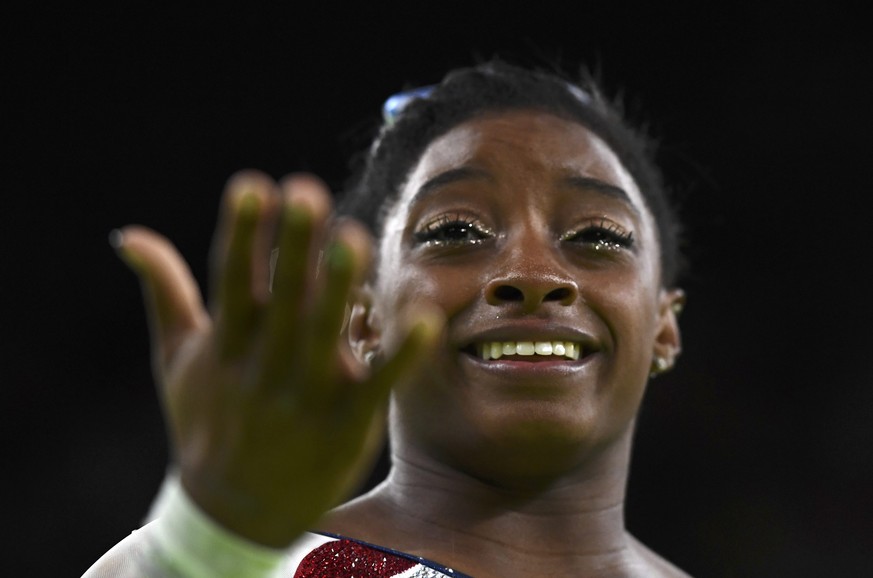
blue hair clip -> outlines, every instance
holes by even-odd
[[[383,119],[389,125],[394,123],[408,104],[412,101],[419,98],[426,98],[431,95],[437,85],[430,85],[401,92],[391,96],[385,102],[382,109]]]
[[[571,94],[580,102],[585,105],[591,105],[592,101],[591,95],[586,91],[574,84],[568,83],[567,87]]]

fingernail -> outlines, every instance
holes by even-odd
[[[300,228],[308,226],[311,219],[311,215],[307,207],[301,204],[285,204],[285,218],[289,226],[296,228]]]
[[[129,251],[124,241],[124,232],[120,229],[113,229],[109,234],[109,242],[116,253],[128,266],[138,272],[143,269],[143,262],[134,254]]]
[[[252,188],[246,188],[239,193],[236,200],[237,209],[240,214],[248,216],[252,216],[258,213],[260,206],[260,200]]]
[[[339,271],[348,269],[352,261],[352,255],[350,249],[344,245],[339,243],[335,243],[329,247],[326,257],[328,265],[331,271]]]
[[[433,310],[426,310],[421,313],[411,329],[411,333],[414,333],[422,342],[434,342],[442,332],[444,321],[443,315]]]
[[[119,229],[114,229],[110,231],[108,238],[110,245],[117,251],[121,249],[123,245],[124,237],[123,232]]]

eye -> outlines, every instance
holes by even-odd
[[[589,245],[595,250],[619,250],[632,248],[634,242],[633,233],[625,229],[613,222],[605,219],[601,219],[586,224],[579,229],[566,233],[561,237],[561,241]]]
[[[415,244],[435,246],[454,246],[475,245],[492,236],[492,232],[481,224],[477,219],[456,214],[454,215],[443,215],[429,222],[420,230],[414,233]]]

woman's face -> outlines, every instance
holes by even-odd
[[[446,340],[437,360],[416,382],[395,392],[392,407],[392,437],[396,451],[419,453],[483,477],[545,474],[572,466],[631,431],[655,354],[672,360],[679,351],[679,335],[671,305],[680,295],[661,288],[659,253],[655,223],[635,183],[603,140],[583,126],[540,111],[516,111],[483,116],[463,123],[432,143],[412,171],[385,223],[372,302],[372,328],[389,350],[402,333],[396,312],[424,301],[441,309],[447,318]]]

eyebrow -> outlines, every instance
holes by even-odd
[[[438,174],[424,182],[418,189],[411,200],[410,204],[415,204],[439,188],[455,182],[467,180],[490,180],[490,176],[485,170],[470,166],[461,166],[463,167],[454,168]]]
[[[622,201],[630,207],[636,212],[639,211],[632,201],[630,195],[622,188],[599,179],[595,178],[578,175],[570,175],[561,180],[572,188],[588,191],[592,191],[604,194],[606,196]]]
[[[416,204],[439,188],[456,182],[468,180],[491,180],[490,174],[485,170],[471,166],[462,166],[442,172],[427,180],[420,186],[411,199],[410,204]],[[632,201],[629,194],[622,188],[599,179],[580,175],[568,175],[559,181],[570,188],[588,192],[592,191],[623,202],[637,212],[637,208]]]

